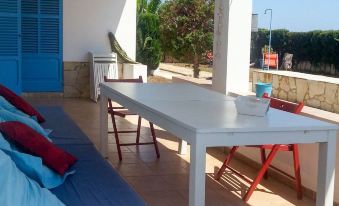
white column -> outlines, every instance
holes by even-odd
[[[249,85],[249,75],[250,53],[251,26],[252,8],[252,0],[215,0],[215,15],[214,38],[214,59],[213,82],[213,89],[226,94],[231,91],[231,92],[244,93],[248,91]]]

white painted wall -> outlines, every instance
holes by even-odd
[[[136,54],[136,0],[64,0],[63,4],[63,57],[64,61],[76,61],[74,62],[88,61],[88,52],[101,53],[107,53],[111,52],[111,49],[108,38],[108,32],[112,31],[116,36],[123,49],[125,50],[130,57],[134,59]]]
[[[213,82],[213,89],[226,94],[230,91],[240,93],[248,91],[249,74],[250,54],[251,27],[252,9],[252,0],[215,0],[215,15],[214,38],[214,59]]]

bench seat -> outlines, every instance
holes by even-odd
[[[52,129],[53,131],[50,136],[54,143],[77,157],[78,161],[73,167],[76,171],[76,173],[66,179],[65,183],[58,187],[51,190],[65,205],[70,206],[145,206],[146,204],[121,176],[113,168],[100,154],[88,138],[63,110],[61,107],[39,107],[38,109],[47,121],[41,125],[45,128]]]

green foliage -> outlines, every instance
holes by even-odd
[[[159,11],[160,21],[160,34],[161,44],[163,51],[181,61],[192,62],[194,66],[194,76],[197,77],[199,73],[199,63],[205,52],[213,49],[213,30],[214,8],[214,1],[210,0],[168,0],[163,5]]]
[[[335,65],[336,69],[339,70],[339,31],[322,31],[298,32],[290,32],[287,30],[272,30],[272,48],[278,53],[280,58],[282,58],[285,52],[294,54],[293,58],[294,64],[304,61],[310,61],[313,65],[322,64],[331,64]],[[255,61],[262,58],[261,49],[268,43],[269,35],[269,31],[264,29],[260,29],[258,33],[254,33],[252,37],[252,41],[251,61]]]
[[[128,63],[137,64],[137,62],[130,58],[127,54],[121,47],[115,36],[112,32],[109,32],[109,39],[111,46],[112,51],[116,53],[117,53],[118,57],[122,60],[123,63]]]
[[[159,20],[158,11],[161,4],[161,0],[138,0],[137,3],[137,61],[147,65],[149,70],[154,70],[158,68],[160,62],[161,56],[161,52],[159,36]]]
[[[272,47],[270,48],[269,49],[269,45],[265,45],[262,49],[261,53],[269,53],[267,52],[275,53],[275,52]]]
[[[161,0],[151,0],[148,5],[148,11],[151,13],[157,13],[161,5]]]

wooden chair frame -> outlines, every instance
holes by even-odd
[[[119,157],[119,161],[122,161],[122,155],[121,148],[122,146],[145,145],[149,145],[153,144],[154,145],[157,157],[158,159],[160,156],[160,154],[157,142],[157,140],[153,123],[149,122],[152,137],[152,141],[150,142],[140,142],[140,134],[142,118],[141,116],[135,113],[134,113],[123,107],[114,107],[111,99],[108,99],[108,113],[110,114],[112,121],[113,127],[113,131],[109,131],[108,133],[113,133],[115,137],[118,153]],[[138,115],[138,119],[137,128],[136,130],[118,130],[116,122],[116,116],[122,117],[124,118],[127,116],[131,116],[133,115]],[[134,143],[120,143],[119,134],[121,133],[136,133],[136,142]],[[142,77],[140,75],[138,79],[108,79],[105,75],[104,80],[106,82],[115,82],[136,83],[143,83]]]
[[[251,180],[230,166],[230,162],[233,157],[239,146],[232,147],[229,153],[226,157],[222,166],[219,170],[215,178],[216,180],[220,180],[221,177],[226,169],[230,170],[235,174],[250,184],[250,187],[242,199],[247,202],[258,185],[263,178],[267,179],[268,177],[267,171],[269,167],[295,180],[296,184],[297,198],[302,200],[302,190],[300,170],[299,152],[297,144],[277,144],[275,145],[268,145],[246,146],[250,147],[260,148],[261,160],[262,166],[255,179]],[[283,171],[271,165],[273,159],[278,151],[288,151],[293,152],[294,172],[294,177]],[[297,104],[281,100],[275,98],[271,98],[270,107],[292,113],[296,114],[300,114],[304,104],[301,102]],[[270,150],[269,156],[266,156],[266,150]],[[269,98],[267,94],[264,94],[263,98]]]

